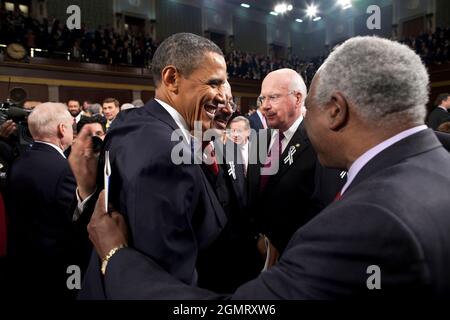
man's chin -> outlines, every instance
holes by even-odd
[[[222,131],[226,129],[226,127],[227,123],[224,121],[218,120],[220,121],[214,121],[213,123],[213,127],[218,130],[222,130]]]

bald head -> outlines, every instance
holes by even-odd
[[[52,143],[57,145],[64,149],[68,147],[72,143],[73,135],[72,124],[73,126],[73,118],[64,104],[58,103],[44,103],[36,106],[28,118],[28,124],[30,132],[34,140],[42,141]]]
[[[307,93],[307,88],[305,83],[303,79],[295,70],[287,68],[282,68],[284,69],[279,69],[274,71],[270,73],[265,77],[264,81],[274,79],[278,82],[281,87],[286,87],[290,91],[296,91],[301,93],[303,97],[303,101],[305,100]]]
[[[295,70],[289,69],[279,69],[268,74],[263,81],[261,91],[260,100],[262,104],[261,108],[265,115],[268,123],[271,128],[278,129],[282,131],[288,130],[297,119],[301,116],[301,112],[307,93],[306,86],[301,76]]]

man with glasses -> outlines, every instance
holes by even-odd
[[[203,157],[214,157],[214,160],[206,161],[202,164],[202,169],[215,191],[216,195],[226,214],[228,221],[218,238],[210,247],[199,255],[197,266],[199,273],[198,286],[220,292],[233,292],[237,287],[256,276],[260,271],[255,263],[258,257],[248,222],[248,217],[245,213],[246,199],[246,187],[244,162],[241,155],[239,146],[229,139],[221,139],[224,135],[228,124],[236,110],[236,105],[233,100],[230,83],[226,82],[224,86],[225,102],[219,104],[212,123],[212,129],[216,131],[216,139],[212,142],[204,144]],[[216,167],[211,163],[218,162]]]
[[[318,213],[332,199],[319,198],[320,180],[323,170],[318,164],[316,154],[309,141],[303,125],[302,109],[307,93],[306,85],[300,75],[292,69],[281,69],[269,73],[263,81],[259,100],[263,112],[271,129],[265,132],[267,136],[267,146],[262,143],[252,143],[250,147],[250,157],[258,152],[257,148],[268,148],[262,151],[267,155],[266,159],[256,164],[250,163],[248,169],[249,206],[256,233],[258,237],[257,246],[262,255],[266,259],[265,264],[266,268],[273,264],[285,248],[290,238],[295,231]],[[330,192],[336,194],[339,186],[337,186]],[[274,168],[273,172],[268,172],[269,167]]]

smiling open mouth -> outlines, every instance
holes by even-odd
[[[207,115],[212,119],[213,119],[215,114],[217,110],[217,106],[210,104],[208,104],[204,106],[204,109]]]

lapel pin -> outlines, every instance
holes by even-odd
[[[229,167],[228,172],[229,176],[232,176],[235,181],[236,179],[235,166],[233,161],[230,161],[229,163]]]
[[[287,157],[284,159],[284,163],[286,164],[289,163],[289,165],[292,165],[293,161],[293,156],[296,152],[296,147],[292,146],[291,146],[288,153]]]

